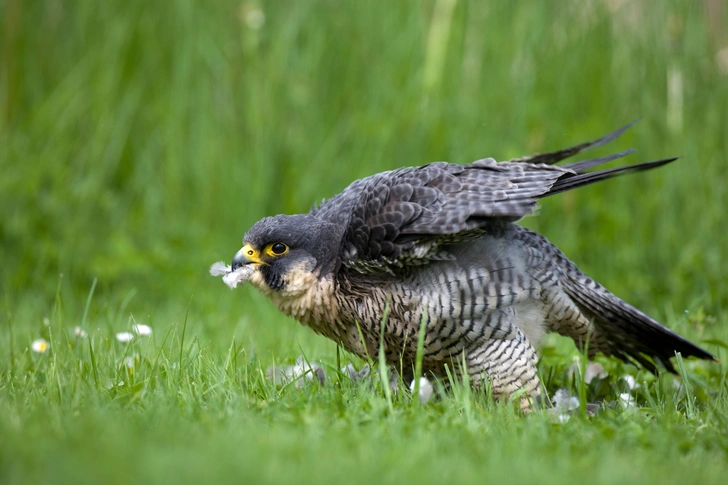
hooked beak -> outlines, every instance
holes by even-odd
[[[234,271],[244,265],[251,264],[268,264],[260,259],[260,252],[247,243],[245,246],[238,251],[235,255],[232,260],[232,270]]]

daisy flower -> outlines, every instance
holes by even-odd
[[[143,324],[134,324],[132,327],[133,332],[137,335],[142,336],[148,336],[152,334],[152,329],[150,326]]]
[[[47,352],[50,348],[49,342],[42,338],[34,340],[31,344],[31,350],[37,353],[41,354]]]
[[[120,332],[115,335],[115,336],[118,341],[122,343],[127,343],[133,340],[134,336],[131,332]]]
[[[134,368],[136,364],[140,363],[140,355],[137,353],[132,354],[134,355],[124,357],[122,361],[124,366],[129,370],[133,371]]]

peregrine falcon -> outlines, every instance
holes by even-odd
[[[360,357],[377,359],[382,348],[386,362],[400,371],[406,383],[413,377],[420,329],[424,332],[422,371],[428,376],[445,377],[449,369],[456,377],[467,373],[473,385],[489,384],[496,399],[518,393],[520,406],[526,411],[541,393],[536,352],[546,331],[570,337],[592,358],[598,353],[643,365],[654,373],[660,366],[674,373],[670,358],[676,354],[714,360],[713,356],[625,302],[579,270],[558,248],[541,235],[514,223],[533,212],[541,198],[621,175],[655,168],[673,162],[674,158],[594,171],[589,170],[633,151],[556,166],[557,162],[617,138],[631,124],[603,137],[563,150],[497,163],[492,157],[464,165],[438,162],[384,172],[353,182],[344,191],[305,214],[267,216],[249,228],[230,267],[211,269],[232,287],[247,281],[268,297],[280,311]]]

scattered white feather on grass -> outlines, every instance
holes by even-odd
[[[635,407],[635,398],[629,393],[620,393],[618,400],[619,403],[623,409],[629,409]]]
[[[596,378],[602,379],[606,378],[608,374],[600,363],[592,362],[587,364],[584,375],[584,382],[589,384]],[[578,357],[575,362],[569,367],[569,377],[581,373],[581,363]]]
[[[353,364],[350,363],[341,369],[341,372],[355,382],[359,382],[369,377],[371,370],[368,364],[364,365],[360,371],[357,371]]]
[[[635,378],[631,375],[626,375],[622,377],[622,379],[627,385],[630,391],[640,387]]]
[[[322,386],[325,382],[325,373],[323,368],[316,364],[310,364],[300,357],[296,361],[294,366],[272,366],[267,369],[267,377],[277,385],[282,385],[294,381],[297,388],[302,387],[307,381],[311,381],[315,378]]]
[[[418,398],[421,403],[425,403],[429,401],[433,394],[434,390],[432,385],[430,381],[425,377],[420,377],[419,381]],[[410,386],[410,390],[413,394],[415,391],[415,380],[412,380]]]
[[[608,376],[608,374],[600,363],[592,362],[587,365],[585,373],[584,380],[587,384],[591,383],[595,378],[604,379]]]
[[[567,423],[570,419],[570,412],[580,407],[579,399],[575,396],[570,395],[568,391],[564,388],[557,390],[551,400],[553,402],[554,406],[553,410],[555,411],[557,419],[559,423]]]

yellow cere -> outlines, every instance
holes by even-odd
[[[260,259],[260,254],[258,250],[254,248],[250,245],[245,245],[241,250],[246,256],[249,260],[255,263],[262,264],[267,264]]]

